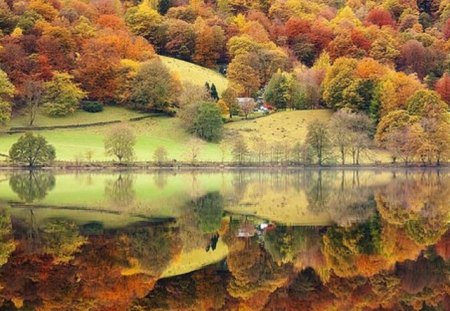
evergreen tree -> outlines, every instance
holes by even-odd
[[[217,101],[218,100],[219,100],[218,92],[217,91],[216,87],[214,83],[213,82],[210,89],[210,93],[211,97],[212,98]]]

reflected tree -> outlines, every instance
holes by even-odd
[[[55,178],[51,173],[45,172],[30,171],[27,173],[23,173],[15,174],[10,177],[9,183],[11,188],[18,196],[22,200],[28,203],[33,202],[37,200],[43,200],[49,192],[54,188],[56,183]]]
[[[194,210],[197,216],[198,226],[201,232],[206,233],[215,233],[220,227],[223,215],[224,201],[222,195],[218,192],[211,192],[195,200],[193,203],[195,207]]]
[[[301,227],[297,227],[277,226],[274,230],[267,232],[264,237],[264,246],[266,250],[272,257],[275,262],[279,265],[288,263],[293,262],[300,250],[304,249],[307,244],[308,229]]]
[[[75,253],[79,252],[80,248],[87,242],[86,238],[79,234],[78,226],[73,221],[58,219],[48,221],[40,231],[40,235],[42,244],[42,251],[53,256],[54,256],[56,262],[66,263],[73,259]]]
[[[129,205],[135,200],[136,192],[135,194],[133,176],[128,174],[124,175],[120,174],[116,180],[110,180],[106,182],[105,189],[105,194],[108,199],[113,203],[121,207]]]
[[[15,245],[13,236],[12,232],[12,228],[11,219],[8,211],[6,208],[0,207],[0,267],[7,263],[8,259],[12,253],[15,249]]]
[[[169,224],[146,224],[146,225],[129,228],[128,232],[121,236],[122,247],[126,250],[128,260],[132,268],[140,270],[151,276],[159,276],[170,263],[173,258],[178,255],[181,250],[181,243],[178,230]]]

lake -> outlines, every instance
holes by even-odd
[[[0,172],[0,310],[337,310],[450,310],[450,169],[364,170],[312,169],[302,170],[166,171],[144,172]]]

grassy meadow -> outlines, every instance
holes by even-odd
[[[162,61],[169,69],[173,73],[179,78],[181,82],[189,82],[196,85],[204,86],[207,81],[210,85],[214,83],[216,87],[219,94],[226,89],[228,85],[228,81],[226,77],[215,71],[211,69],[206,68],[181,60],[169,57],[161,56],[160,57]]]
[[[327,121],[331,116],[332,112],[328,110],[304,110],[302,111],[286,111],[251,120],[242,120],[229,123],[225,125],[225,141],[229,143],[224,160],[228,161],[232,159],[230,151],[233,140],[237,135],[241,135],[247,142],[250,148],[257,142],[263,139],[269,144],[281,141],[294,145],[298,141],[303,142],[306,136],[308,123],[316,119]],[[159,116],[149,118],[134,122],[128,122],[136,134],[135,161],[153,161],[153,152],[160,146],[167,148],[169,160],[185,161],[189,160],[190,139],[193,137],[183,129],[179,119]],[[103,144],[105,134],[115,125],[107,125],[93,127],[39,131],[39,134],[44,135],[51,144],[55,146],[57,153],[57,160],[66,161],[86,161],[86,152],[92,152],[92,161],[106,161],[112,158],[105,156]],[[114,120],[126,120],[143,114],[118,107],[108,107],[101,113],[89,113],[80,111],[66,118],[49,118],[39,114],[35,124],[41,126],[73,124],[81,124]],[[222,153],[218,144],[204,143],[201,149],[199,160],[220,162],[222,158]],[[21,134],[0,134],[0,154],[7,154],[9,149]],[[376,161],[389,162],[389,156],[384,152],[376,151],[365,157],[362,162],[372,162]],[[12,120],[11,126],[21,126],[26,125],[26,116],[20,116]]]

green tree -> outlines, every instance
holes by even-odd
[[[207,141],[216,142],[220,141],[222,137],[223,131],[223,123],[220,110],[216,104],[208,102],[203,102],[199,107],[191,131],[201,138]]]
[[[218,100],[219,100],[218,92],[217,91],[216,87],[214,83],[213,82],[210,89],[210,93],[211,97],[212,98],[217,101]]]
[[[29,132],[23,135],[19,138],[17,142],[12,145],[9,151],[9,155],[12,161],[19,163],[24,163],[31,167],[39,165],[45,164],[54,160],[56,156],[55,148],[51,145],[47,143],[47,141],[44,137],[40,135],[35,135]]]
[[[287,109],[287,101],[288,91],[289,91],[286,77],[280,72],[278,72],[273,75],[268,84],[264,93],[264,100],[273,105],[279,109]]]
[[[214,233],[218,231],[220,227],[222,219],[223,213],[223,209],[224,201],[222,195],[218,192],[212,192],[201,197],[194,202],[195,208],[195,212],[197,216],[199,229],[204,233]]]
[[[85,92],[80,89],[77,84],[73,82],[73,77],[67,73],[63,73],[57,72],[54,76],[52,80],[44,84],[44,92],[42,101],[44,111],[49,115],[55,117],[60,117],[75,112],[79,105],[81,99],[85,97]]]
[[[171,0],[159,0],[158,7],[158,11],[161,15],[165,15],[171,6]]]
[[[45,198],[48,192],[54,188],[55,184],[55,178],[53,174],[41,172],[31,170],[27,173],[23,173],[15,174],[10,177],[9,183],[11,188],[18,196],[22,200],[28,203],[34,202],[36,200],[41,200]]]
[[[132,84],[131,95],[131,101],[134,108],[138,109],[162,111],[167,112],[171,112],[177,97],[180,93],[181,88],[179,82],[173,78],[170,72],[164,64],[158,59],[153,59],[151,60],[140,65],[140,66]]]
[[[114,127],[106,134],[104,144],[105,151],[106,155],[116,157],[121,164],[123,160],[124,161],[131,161],[134,155],[134,147],[136,143],[136,138],[134,133],[132,129],[128,126],[124,124],[121,124]]]
[[[306,144],[310,146],[314,154],[317,159],[317,163],[321,166],[323,163],[331,153],[332,145],[328,128],[327,124],[324,121],[314,120],[308,125],[307,129]]]
[[[10,81],[6,73],[0,69],[0,124],[4,124],[10,120],[11,112],[11,99],[14,93],[15,89],[13,85]]]

